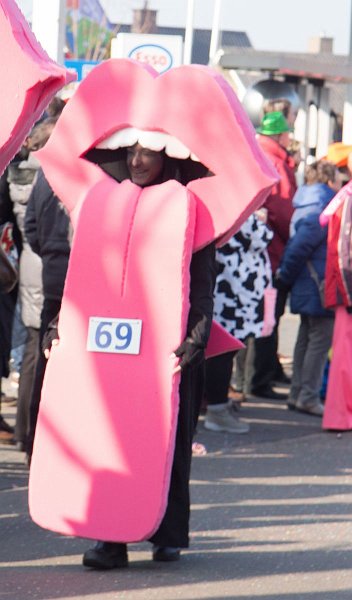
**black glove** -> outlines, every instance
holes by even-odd
[[[192,338],[187,337],[181,344],[174,352],[177,357],[181,358],[179,365],[182,371],[186,368],[198,366],[204,360],[205,356],[205,351],[204,346],[198,344],[194,342]]]
[[[46,350],[50,351],[51,349],[53,340],[58,339],[59,339],[58,330],[58,323],[59,315],[57,315],[49,324],[47,329],[43,337],[42,344],[42,350],[44,354]]]
[[[277,270],[273,278],[273,287],[281,291],[286,292],[290,291],[291,287],[291,286],[287,284],[281,279],[280,272],[281,271]]]

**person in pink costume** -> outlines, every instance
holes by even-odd
[[[332,353],[322,427],[326,430],[352,430],[352,274],[350,265],[352,248],[350,234],[352,223],[352,180],[340,190],[322,214],[320,220],[323,225],[328,223],[328,245],[325,294],[326,306],[335,309],[335,321],[332,345]]]
[[[52,349],[45,374],[30,473],[29,499],[31,516],[37,524],[56,531],[104,541],[84,554],[84,565],[96,568],[113,568],[127,565],[126,543],[148,539],[154,543],[153,560],[178,560],[180,548],[188,546],[189,492],[188,488],[192,433],[197,406],[198,370],[202,365],[211,325],[214,244],[225,242],[255,208],[263,203],[277,176],[257,146],[254,133],[231,89],[215,71],[197,66],[175,68],[159,76],[153,69],[134,61],[114,59],[99,65],[86,77],[62,113],[55,131],[40,157],[47,180],[70,213],[74,234],[58,327],[59,343]]]

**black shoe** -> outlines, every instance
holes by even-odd
[[[4,418],[0,415],[0,431],[2,431],[13,434],[14,432],[14,428],[7,423]]]
[[[108,542],[98,541],[94,548],[88,549],[83,556],[83,565],[94,569],[105,570],[116,568],[123,568],[128,566],[128,562],[127,545],[122,543]]]
[[[291,384],[291,379],[288,375],[287,377],[286,373],[283,371],[277,375],[274,379],[275,383],[280,384],[284,384],[288,385]]]
[[[269,388],[257,389],[256,389],[252,391],[252,395],[262,398],[276,400],[287,400],[288,396],[288,394],[284,393],[280,393],[273,390],[272,388],[268,387]]]
[[[153,546],[153,560],[159,562],[167,562],[178,561],[180,558],[180,549],[175,547],[167,547]]]

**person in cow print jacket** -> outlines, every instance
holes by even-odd
[[[272,282],[271,268],[267,247],[274,235],[258,214],[252,214],[237,233],[223,246],[217,250],[218,275],[216,280],[214,304],[214,317],[226,330],[237,338],[246,343],[247,347],[236,355],[236,388],[246,393],[250,377],[252,356],[251,341],[262,335],[264,316],[264,291]],[[215,431],[226,431],[236,433],[246,433],[249,429],[248,424],[239,420],[233,410],[232,401],[227,399],[232,374],[234,351],[206,360],[206,390],[207,410],[205,418],[205,428]]]

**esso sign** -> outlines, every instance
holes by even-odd
[[[170,52],[165,48],[159,45],[153,44],[145,44],[137,47],[130,51],[128,57],[138,61],[149,65],[155,69],[158,73],[162,73],[166,71],[172,67],[173,63],[173,58]]]

